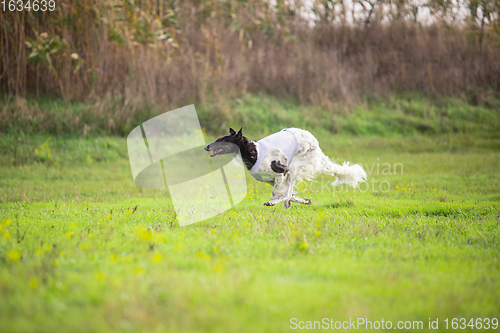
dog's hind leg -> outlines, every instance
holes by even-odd
[[[284,209],[285,208],[290,208],[293,195],[293,186],[295,182],[295,178],[294,174],[290,170],[284,178],[285,179],[281,185],[281,186],[285,186],[285,190],[283,195],[278,198],[272,200],[264,203],[264,205],[269,206],[273,206],[279,203],[283,202]]]
[[[272,196],[272,200],[264,203],[264,205],[269,206],[273,206],[279,203],[284,202],[284,207],[289,209],[290,205],[290,201],[292,197],[293,193],[293,179],[292,175],[289,171],[286,175],[276,179],[275,185]]]
[[[286,208],[286,209],[291,207],[291,204],[293,196],[293,189],[295,181],[295,178],[293,173],[292,172],[288,172],[288,186],[286,190],[285,196],[285,199],[283,203],[283,207]]]
[[[312,203],[310,199],[303,199],[298,197],[294,195],[293,195],[291,199],[292,202],[296,202],[298,203],[310,205]]]

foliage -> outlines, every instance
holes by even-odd
[[[467,101],[467,97],[459,98],[429,98],[421,94],[392,94],[384,98],[372,98],[363,105],[344,106],[340,103],[318,106],[311,104],[301,104],[297,101],[275,98],[271,96],[246,94],[232,100],[221,95],[217,98],[208,96],[203,104],[197,102],[196,106],[201,125],[210,135],[219,135],[226,132],[229,127],[245,127],[246,133],[259,136],[268,134],[289,127],[299,127],[323,133],[390,136],[398,135],[459,133],[487,137],[497,137],[500,130],[500,101],[491,97],[473,104]],[[47,97],[26,99],[20,98],[10,99],[5,95],[0,103],[0,132],[16,134],[20,140],[34,133],[42,134],[78,136],[99,135],[111,135],[126,136],[134,128],[150,118],[170,110],[158,105],[145,105],[141,102],[122,104],[120,100],[102,100],[92,103],[71,102],[65,103],[60,99],[52,99]]]
[[[196,100],[204,101],[207,96],[226,94],[233,96],[248,92],[263,92],[277,96],[291,95],[303,102],[321,104],[336,101],[348,104],[358,102],[368,93],[385,95],[391,90],[424,92],[430,95],[456,95],[461,93],[498,92],[499,86],[498,60],[500,56],[498,0],[478,1],[357,1],[351,6],[341,1],[237,1],[136,1],[122,0],[90,1],[63,0],[58,2],[54,12],[0,12],[1,29],[0,34],[0,89],[9,94],[24,97],[26,93],[60,93],[66,101],[112,96],[132,103],[137,100],[147,103],[152,102],[170,108]],[[418,16],[427,11],[431,11],[434,24],[420,25]]]

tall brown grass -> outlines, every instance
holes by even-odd
[[[436,17],[435,24],[424,26],[411,19],[412,8],[397,5],[389,17],[376,7],[377,1],[365,7],[366,13],[362,20],[349,23],[345,20],[346,11],[334,12],[328,1],[316,2],[312,8],[315,23],[304,17],[299,1],[277,1],[274,6],[267,2],[250,0],[245,2],[193,0],[184,2],[170,1],[141,1],[89,0],[60,0],[55,12],[0,12],[0,89],[10,95],[23,96],[27,94],[60,94],[66,100],[98,100],[104,98],[118,99],[123,103],[152,103],[166,107],[173,107],[195,101],[204,101],[207,97],[234,96],[244,92],[262,92],[278,96],[292,96],[303,102],[328,105],[334,101],[349,103],[358,101],[367,94],[382,95],[392,91],[419,91],[433,95],[472,94],[476,99],[487,93],[498,94],[500,87],[500,40],[498,32],[498,4],[494,2],[489,19],[478,20],[477,9],[468,24],[455,24],[445,20],[448,10],[437,11],[435,2],[428,3]]]

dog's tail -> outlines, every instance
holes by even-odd
[[[349,162],[345,162],[341,165],[331,162],[329,158],[325,156],[325,164],[323,169],[323,173],[332,175],[336,177],[336,181],[332,182],[332,186],[337,186],[344,183],[352,187],[356,188],[358,185],[358,183],[365,182],[367,175],[361,165],[357,164],[353,165],[349,165]]]

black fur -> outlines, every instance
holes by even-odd
[[[238,146],[242,159],[247,169],[250,170],[255,164],[257,160],[257,151],[255,145],[242,135],[242,127],[237,133],[233,128],[229,128],[230,135],[224,136],[219,137],[216,141],[206,146],[204,150],[212,151],[223,147],[223,143],[230,143]],[[226,149],[222,154],[231,153],[230,149]]]
[[[282,173],[286,175],[289,171],[289,168],[281,163],[280,161],[275,160],[271,162],[271,168],[274,172],[278,173]]]

